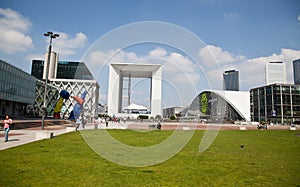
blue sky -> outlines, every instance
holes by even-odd
[[[159,21],[177,25],[194,34],[205,42],[206,47],[215,58],[221,72],[225,70],[234,68],[240,71],[240,89],[246,91],[252,88],[264,84],[264,65],[269,61],[284,61],[287,65],[288,82],[293,83],[291,64],[293,60],[300,58],[300,0],[256,0],[252,1],[240,0],[162,0],[133,0],[123,1],[119,0],[99,1],[91,1],[75,0],[71,1],[59,0],[46,1],[42,0],[1,0],[0,7],[0,43],[0,58],[30,73],[31,67],[31,59],[43,58],[43,54],[47,49],[49,40],[42,35],[48,31],[58,32],[61,36],[53,41],[53,47],[60,55],[60,60],[69,60],[80,61],[88,49],[104,35],[119,27],[137,22],[150,21]],[[171,61],[182,58],[180,63],[187,62],[186,69],[194,67],[188,65],[189,61],[188,56],[178,49],[154,44],[152,46],[146,45],[140,45],[122,50],[115,62],[124,62],[129,60],[138,61],[142,58],[149,57],[149,54],[164,54],[163,57]],[[176,102],[165,100],[165,106],[174,105],[188,105],[195,94],[205,88],[196,86],[196,91],[191,92],[189,96],[183,97]],[[100,87],[100,102],[105,103],[107,98],[107,80],[98,80]],[[100,59],[112,51],[102,51]],[[176,86],[177,91],[184,87],[185,82],[180,86]],[[186,70],[189,75],[198,72]],[[140,103],[146,102],[141,99]],[[104,74],[99,77],[107,76]],[[194,80],[197,81],[197,75]]]

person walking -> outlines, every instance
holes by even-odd
[[[106,127],[108,127],[109,117],[106,117],[105,121],[106,125]]]
[[[12,123],[12,118],[11,120],[7,114],[5,120],[3,120],[4,128],[5,137],[5,141],[3,142],[7,142],[8,140],[8,134],[10,130],[10,126]]]

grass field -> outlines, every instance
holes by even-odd
[[[230,131],[220,131],[212,145],[204,153],[199,153],[198,148],[204,131],[196,131],[193,137],[183,150],[167,161],[157,165],[145,167],[126,167],[108,161],[101,157],[88,146],[79,132],[73,132],[61,135],[52,139],[44,140],[5,150],[0,151],[0,186],[300,186],[300,135],[300,131],[262,131],[258,130],[252,131],[243,131],[234,130]],[[109,133],[118,140],[129,145],[142,147],[157,144],[171,135],[173,131],[158,131],[140,132],[128,130],[110,130]]]

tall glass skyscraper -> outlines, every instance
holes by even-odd
[[[223,80],[224,78],[223,86],[223,90],[235,91],[239,91],[239,72],[235,70],[228,70],[230,71],[225,71],[223,74]]]
[[[300,84],[300,59],[296,60],[294,60],[293,63],[294,80],[294,84]]]

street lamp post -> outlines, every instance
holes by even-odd
[[[52,39],[59,37],[59,34],[55,34],[52,32],[48,32],[43,35],[50,38],[49,48],[48,51],[47,63],[48,64],[44,64],[44,66],[46,65],[46,75],[45,79],[44,96],[43,106],[42,117],[42,130],[44,130],[45,121],[45,117],[47,109],[47,87],[48,83],[49,69],[50,60],[52,44]]]

